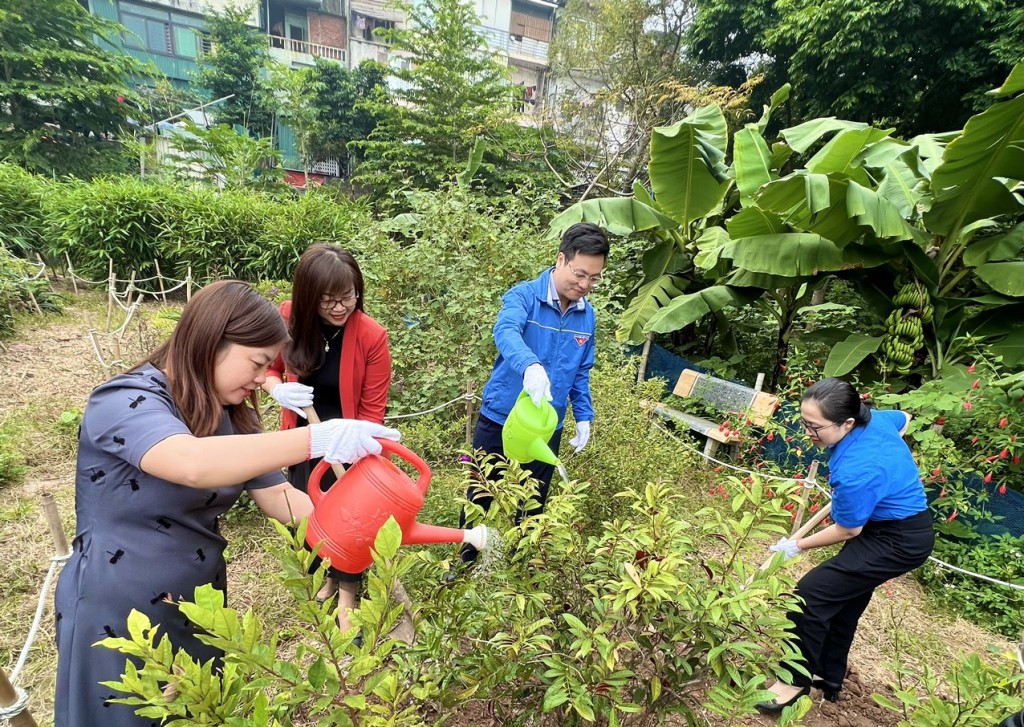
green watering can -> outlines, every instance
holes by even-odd
[[[553,406],[547,401],[543,401],[539,407],[534,404],[527,393],[523,391],[509,414],[502,431],[502,439],[505,456],[523,464],[534,461],[539,461],[558,466],[560,460],[547,444],[558,425],[558,416]]]

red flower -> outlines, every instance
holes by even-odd
[[[812,513],[816,512],[819,508],[819,505],[816,503],[810,507],[810,512]]]
[[[1004,495],[1006,494],[1007,486],[1008,485],[1004,484],[999,487],[998,491],[1000,495]]]
[[[716,474],[717,473],[722,471],[722,467],[720,466],[713,468],[713,470]]]
[[[1000,452],[999,457],[1002,459],[1006,459],[1009,455],[1009,450],[1005,448]]]
[[[972,383],[972,389],[978,389],[980,384],[980,379],[976,380]]]
[[[972,363],[967,369],[968,372],[972,373],[974,372],[976,368],[976,364]]]
[[[1014,465],[1019,465],[1021,460],[1021,458],[1019,455],[1015,455],[1012,460]]]
[[[944,425],[944,417],[938,417],[935,424],[939,425]]]
[[[940,499],[941,498],[944,498],[946,495],[946,490],[944,489],[942,489],[939,494]]]
[[[770,432],[767,435],[767,439],[769,442],[773,441],[775,436],[774,433]]]
[[[938,477],[941,473],[941,466],[937,466],[933,471],[932,473],[933,477]]]
[[[971,442],[972,444],[976,444],[979,440],[980,439],[976,436],[974,436],[973,438],[972,436]]]
[[[958,516],[958,512],[954,510],[947,518],[947,522],[951,522],[955,520]]]
[[[121,95],[116,96],[116,100],[118,104],[122,104],[125,102],[125,98]]]
[[[973,404],[969,401],[965,401],[963,404],[964,409],[969,411],[973,408]]]
[[[1008,423],[1008,417],[1004,417],[999,421],[998,426],[1001,428],[1006,427]]]
[[[985,475],[984,480],[985,484],[991,483],[993,476],[991,472],[990,472]]]

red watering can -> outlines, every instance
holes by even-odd
[[[307,527],[306,540],[311,547],[321,546],[319,555],[330,559],[332,567],[347,573],[362,573],[372,564],[371,549],[379,529],[393,516],[402,529],[404,545],[468,542],[480,550],[487,546],[487,535],[485,526],[464,530],[416,523],[416,517],[422,508],[431,478],[431,473],[425,462],[406,447],[387,439],[378,439],[384,451],[383,455],[369,455],[359,460],[339,477],[337,483],[325,494],[320,487],[321,477],[331,465],[324,459],[315,467],[308,482],[308,493],[314,505]],[[420,472],[416,483],[387,457],[390,453],[396,455],[413,465]]]

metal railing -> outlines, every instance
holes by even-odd
[[[482,34],[493,49],[522,57],[541,60],[546,63],[548,58],[550,43],[537,40],[523,36],[513,35],[507,30],[481,25],[480,29]]]
[[[348,57],[345,49],[339,48],[273,35],[268,35],[268,42],[271,48],[279,48],[290,52],[304,54],[338,61],[344,63]]]

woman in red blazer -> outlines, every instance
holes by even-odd
[[[377,423],[383,423],[392,371],[386,330],[363,311],[364,282],[358,264],[350,253],[337,245],[317,244],[307,249],[301,257],[295,272],[291,300],[280,305],[280,312],[287,322],[291,339],[268,371],[263,389],[282,405],[281,430],[307,425],[302,407],[312,405],[321,420],[335,418],[360,419]],[[361,574],[349,574],[331,568],[328,580],[316,597],[321,602],[339,592],[339,623],[343,630],[351,628],[347,610],[354,608]],[[317,459],[289,468],[289,480],[297,488],[304,490]],[[321,488],[328,489],[336,480],[330,469],[322,479]]]

